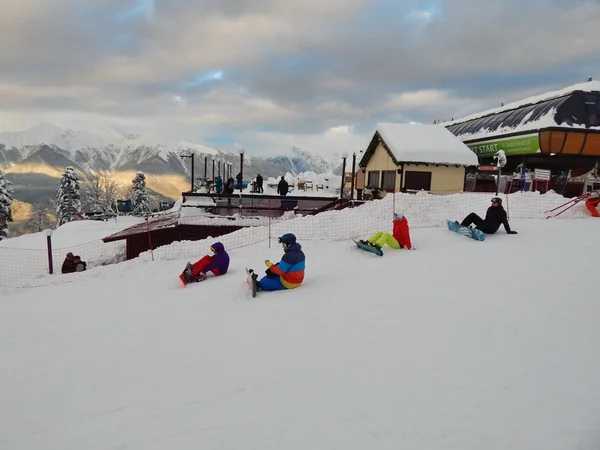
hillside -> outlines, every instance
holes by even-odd
[[[305,230],[306,277],[301,287],[290,291],[261,292],[252,300],[245,283],[245,266],[264,271],[264,260],[280,261],[281,247],[265,243],[242,245],[252,234],[267,236],[265,227],[238,231],[239,247],[230,246],[231,264],[228,274],[183,288],[177,277],[189,259],[179,252],[188,246],[173,244],[171,259],[149,257],[66,276],[46,276],[50,282],[43,288],[0,289],[0,339],[5,370],[0,375],[4,416],[0,424],[3,446],[14,450],[124,448],[131,450],[202,449],[326,450],[459,449],[596,449],[600,366],[597,356],[600,334],[596,288],[596,249],[588,240],[598,232],[600,221],[584,217],[581,204],[556,220],[510,219],[517,236],[500,231],[480,243],[450,232],[436,219],[436,228],[410,228],[416,251],[386,249],[383,258],[358,250],[349,242],[323,238],[330,232],[341,240],[337,224],[345,224],[344,233],[370,223],[372,232],[389,223],[391,201],[385,199],[362,207],[289,221],[288,229]],[[412,223],[434,223],[428,213],[439,213],[429,202],[440,202],[439,217],[458,217],[478,206],[470,196],[399,196],[396,204]],[[560,196],[512,195],[510,201],[518,214],[534,214],[561,203]],[[72,223],[56,237],[62,248],[77,248],[86,223]],[[43,258],[44,235],[19,237],[11,247],[38,248]],[[17,249],[0,253],[0,270],[15,264]],[[536,255],[543,264],[530,264],[525,271],[520,255]],[[198,257],[208,250],[213,240],[197,242]],[[456,265],[456,254],[469,263]]]

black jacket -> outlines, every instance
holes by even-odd
[[[63,263],[61,270],[61,274],[73,273],[76,271],[76,267],[74,262],[73,259],[70,259],[66,258]]]
[[[494,233],[499,229],[500,225],[504,225],[505,231],[510,232],[511,230],[508,222],[506,210],[501,206],[490,206],[488,209],[483,223],[476,227],[485,233],[489,233],[490,234]]]
[[[278,184],[277,193],[283,196],[287,195],[289,187],[288,183],[284,180],[286,179],[281,179],[281,180]]]

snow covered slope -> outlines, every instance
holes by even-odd
[[[82,281],[34,289],[0,290],[0,349],[4,369],[0,374],[0,447],[15,450],[37,450],[41,448],[157,450],[168,449],[354,450],[441,449],[591,449],[600,446],[597,425],[600,414],[600,375],[597,285],[597,248],[589,238],[600,232],[600,221],[593,219],[535,220],[515,219],[510,222],[520,234],[511,236],[501,231],[480,243],[439,228],[412,229],[412,239],[419,244],[417,251],[390,250],[381,258],[356,249],[350,242],[302,241],[307,260],[305,282],[299,289],[250,297],[245,284],[245,265],[263,271],[265,259],[279,260],[281,249],[263,243],[231,251],[232,263],[228,274],[183,289],[177,277],[188,260],[132,261],[118,265],[118,269]]]

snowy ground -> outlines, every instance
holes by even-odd
[[[77,282],[40,288],[0,291],[0,353],[4,365],[0,377],[0,448],[14,450],[59,449],[63,450],[246,449],[276,450],[357,449],[483,449],[594,449],[600,447],[600,339],[597,267],[599,219],[510,220],[519,235],[496,234],[479,243],[441,228],[411,230],[418,251],[389,251],[381,258],[352,247],[346,242],[309,241],[303,246],[307,257],[306,283],[297,290],[248,297],[243,266],[264,270],[263,259],[279,260],[282,251],[261,244],[232,251],[231,273],[184,289],[176,278],[187,260],[130,261],[109,272]]]

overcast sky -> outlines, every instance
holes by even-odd
[[[513,100],[580,82],[591,76],[600,80],[600,0],[239,0],[1,0],[0,9],[0,129],[41,121],[82,129],[113,127],[121,131],[192,141],[231,151],[238,142],[252,155],[285,154],[292,145],[327,156],[344,151],[352,152],[366,147],[377,122],[386,121],[431,123],[436,119],[456,118]]]

